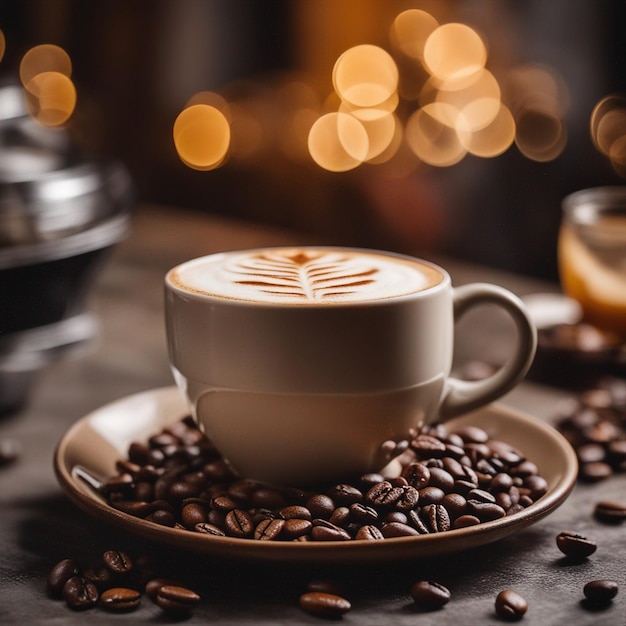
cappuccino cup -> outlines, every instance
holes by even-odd
[[[536,331],[519,298],[499,286],[479,283],[453,288],[447,271],[429,262],[393,253],[363,249],[330,247],[283,247],[225,252],[190,260],[170,270],[165,277],[165,315],[169,356],[174,379],[188,401],[192,416],[239,476],[270,483],[301,485],[344,480],[383,468],[393,456],[389,442],[404,440],[420,426],[471,411],[500,397],[518,383],[531,365],[536,345]],[[514,321],[517,338],[508,361],[491,376],[481,381],[467,381],[451,377],[455,320],[475,305],[492,304],[504,309]]]

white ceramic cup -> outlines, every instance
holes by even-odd
[[[390,459],[388,441],[405,439],[415,427],[471,411],[498,398],[518,383],[531,365],[536,345],[536,331],[520,300],[504,288],[483,283],[453,288],[447,271],[429,262],[385,252],[347,248],[303,247],[299,248],[270,248],[222,253],[191,260],[170,270],[165,279],[166,328],[171,367],[177,384],[188,399],[192,416],[236,471],[244,477],[267,482],[298,485],[347,479],[367,472],[380,470]],[[449,376],[453,357],[454,321],[468,309],[479,304],[495,304],[509,313],[517,330],[517,341],[509,361],[487,379],[469,382]]]

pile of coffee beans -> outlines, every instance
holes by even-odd
[[[573,446],[576,451],[579,462],[579,480],[587,482],[596,482],[618,473],[626,472],[626,380],[611,377],[600,381],[597,385],[586,390],[570,401],[562,403],[556,416],[557,427]]]
[[[72,558],[63,559],[54,565],[48,574],[47,583],[48,592],[54,598],[63,599],[72,610],[84,610],[98,607],[111,612],[130,612],[139,608],[144,593],[168,616],[180,618],[189,616],[200,601],[200,596],[194,591],[177,582],[164,578],[157,577],[155,567],[148,557],[140,557],[135,561],[125,551],[109,550],[104,552],[100,561],[94,566],[85,568]]]
[[[165,526],[209,535],[266,541],[318,541],[377,540],[442,532],[479,524],[519,512],[546,493],[548,486],[535,464],[525,458],[524,454],[507,443],[493,439],[483,429],[468,426],[451,432],[440,424],[414,433],[411,440],[395,444],[399,454],[392,463],[395,467],[394,478],[371,472],[351,482],[309,489],[270,486],[235,476],[212,444],[197,428],[190,417],[186,417],[152,436],[146,443],[134,442],[129,446],[127,459],[119,459],[116,474],[102,483],[101,492],[110,505],[128,514]]]

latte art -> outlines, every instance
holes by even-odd
[[[223,253],[191,261],[173,270],[170,280],[179,287],[191,292],[250,302],[298,304],[319,304],[367,301],[392,298],[419,292],[443,281],[442,273],[433,267],[408,258],[372,252],[327,248],[270,248],[256,251]]]

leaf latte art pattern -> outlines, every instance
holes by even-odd
[[[333,252],[323,252],[293,251],[289,254],[268,251],[255,256],[242,258],[228,267],[229,273],[233,275],[234,283],[259,290],[263,293],[300,299],[304,301],[317,301],[334,298],[358,292],[360,288],[375,283],[379,269],[367,263],[366,259]]]

